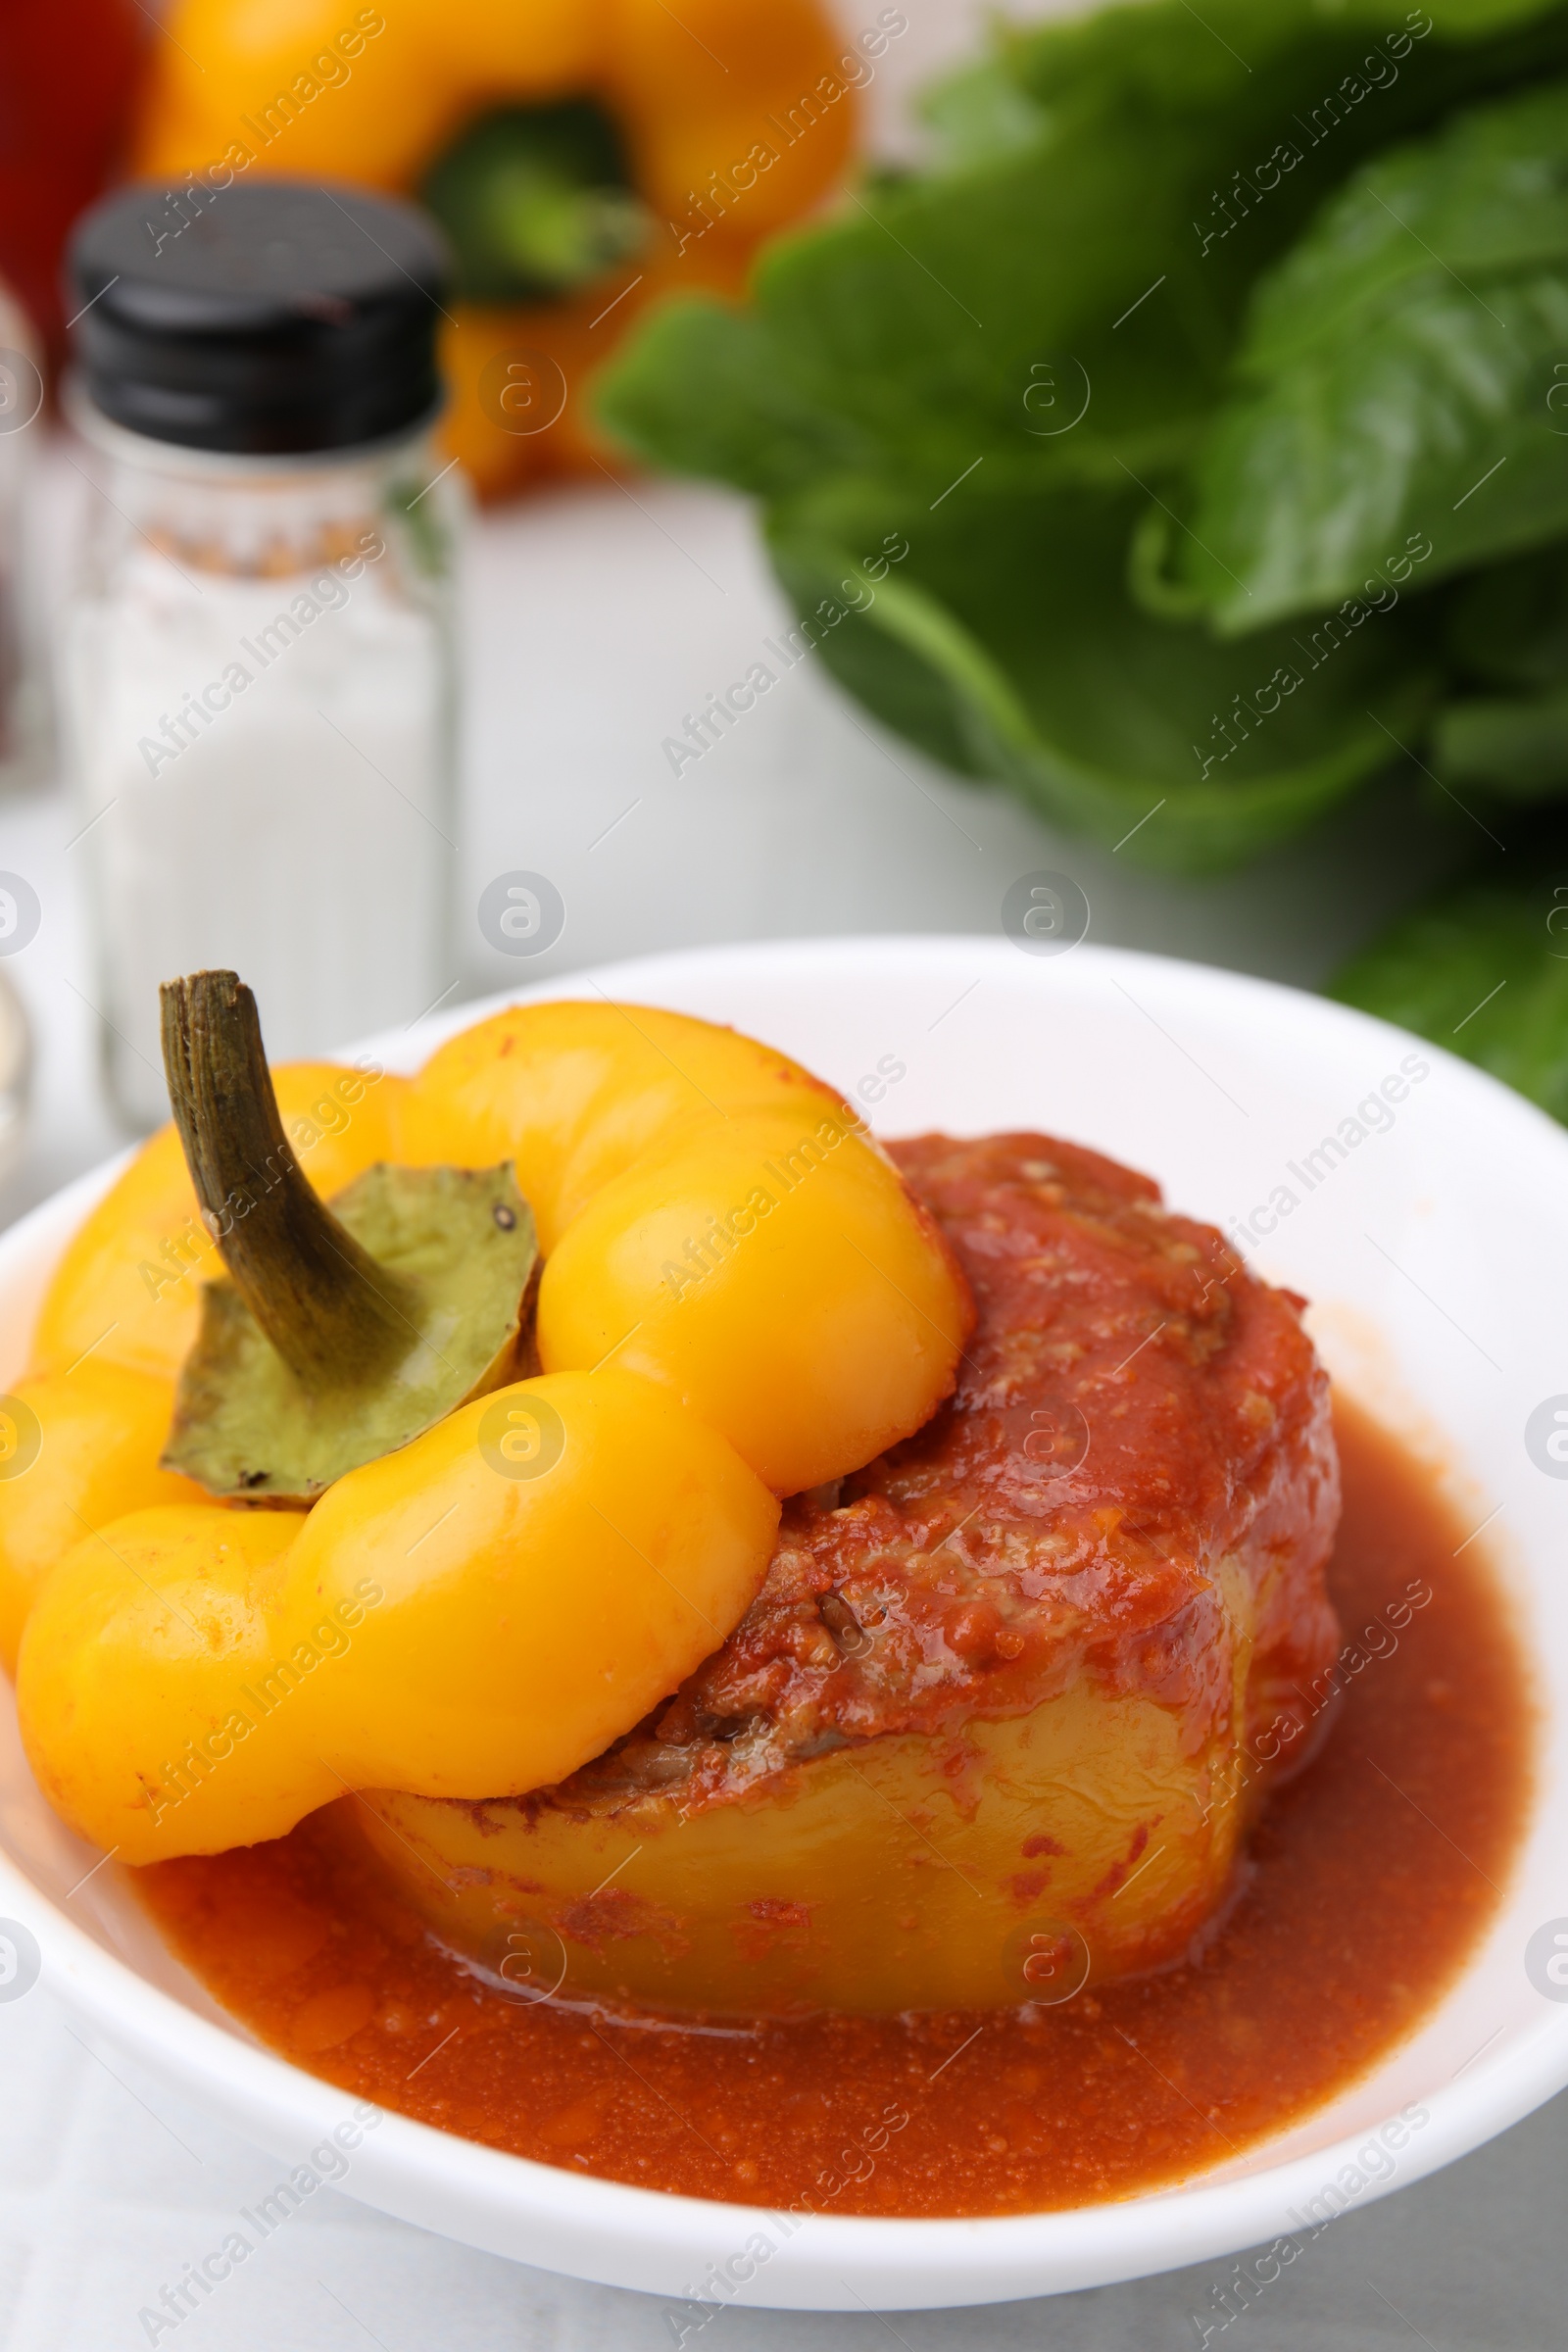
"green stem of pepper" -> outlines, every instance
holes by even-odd
[[[480,118],[432,166],[419,192],[456,250],[459,292],[481,302],[538,302],[560,299],[596,280],[636,252],[646,241],[651,219],[632,183],[618,131],[609,115],[591,99],[570,99],[547,106],[511,108]]]
[[[230,971],[204,971],[167,984],[161,989],[163,1051],[172,1109],[206,1227],[217,1242],[228,1275],[262,1330],[301,1385],[311,1392],[339,1390],[375,1378],[408,1352],[416,1338],[412,1293],[361,1246],[318,1197],[301,1171],[282,1128],[252,993]]]

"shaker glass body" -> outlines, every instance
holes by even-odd
[[[102,419],[78,395],[74,416],[90,446],[94,478],[64,632],[60,706],[93,882],[92,913],[108,1081],[121,1114],[143,1128],[167,1114],[159,1037],[159,982],[201,967],[231,966],[255,989],[272,1059],[323,1054],[372,1028],[414,1021],[448,990],[455,749],[455,568],[464,500],[423,438],[324,458],[231,458],[150,441]]]

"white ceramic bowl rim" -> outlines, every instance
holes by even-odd
[[[355,2153],[343,2187],[373,2206],[468,2243],[575,2276],[675,2297],[797,2309],[907,2309],[999,2301],[1141,2276],[1279,2238],[1426,2176],[1516,2122],[1568,2082],[1568,2008],[1509,1999],[1510,2027],[1448,2081],[1418,2083],[1417,2113],[1386,2178],[1356,2163],[1394,2104],[1366,2106],[1384,2072],[1348,2089],[1350,2129],[1313,2145],[1314,2118],[1227,2168],[1156,2193],[1064,2212],[967,2221],[779,2216],[765,2209],[662,2194],[512,2157],[385,2112]],[[1130,1036],[1142,1051],[1141,1014],[1191,1061],[1190,1042],[1227,1034],[1267,1040],[1269,1054],[1361,1070],[1396,1066],[1416,1041],[1341,1006],[1261,981],[1120,951],[1081,948],[1070,960],[1041,963],[995,940],[896,938],[737,947],[643,959],[457,1009],[407,1038],[370,1041],[389,1066],[415,1067],[440,1040],[518,996],[612,995],[731,1017],[798,1053],[788,1008],[807,1001],[820,1066],[842,1086],[854,1084],[857,994],[940,1006],[977,974],[994,1000],[1038,999],[1037,1017],[1103,1019],[1121,993]],[[0,1761],[0,1913],[22,1920],[42,1945],[44,1983],[81,2016],[179,2090],[221,2113],[280,2157],[296,2162],[353,2111],[353,2099],[256,2044],[171,1963],[156,1983],[117,1954],[46,1893],[16,1823],[24,1800]],[[1485,1138],[1485,1166],[1529,1166],[1568,1201],[1568,1136],[1524,1101],[1469,1066],[1422,1045],[1446,1107],[1447,1128]],[[113,1172],[100,1169],[33,1212],[0,1241],[0,1298],[26,1268],[31,1286]],[[1544,1917],[1539,1887],[1520,1911],[1514,1894],[1456,1993],[1505,1947],[1518,1976],[1523,1934]],[[1044,1120],[1023,1102],[1005,1122],[1083,1133],[1083,1119]],[[1568,1785],[1551,1740],[1540,1811]],[[1544,1880],[1568,1911],[1568,1887],[1549,1855]],[[833,1026],[845,1028],[848,1058],[819,1050]],[[910,1131],[901,1105],[887,1132]],[[756,1008],[764,1000],[778,1008],[769,1025]],[[1182,1206],[1214,1212],[1182,1191]],[[1114,1152],[1116,1138],[1083,1136]]]

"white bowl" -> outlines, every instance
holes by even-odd
[[[1562,1572],[1568,1486],[1537,1467],[1524,1443],[1526,1419],[1568,1381],[1568,1134],[1496,1082],[1391,1028],[1323,1001],[1229,973],[1086,946],[1059,956],[1023,953],[1006,940],[949,938],[782,944],[709,950],[610,967],[540,994],[614,994],[735,1023],[795,1054],[851,1094],[889,1056],[906,1069],[871,1109],[883,1133],[1037,1126],[1097,1147],[1158,1177],[1172,1202],[1241,1233],[1265,1272],[1312,1298],[1315,1331],[1336,1375],[1377,1412],[1427,1445],[1470,1527],[1483,1523],[1539,1673],[1544,1728],[1534,1817],[1494,1928],[1447,1996],[1411,2037],[1304,2122],[1172,2189],[1075,2211],[984,2220],[810,2219],[789,2233],[763,2210],[649,2192],[511,2157],[388,2113],[356,2150],[343,2187],[369,2204],[472,2245],[594,2280],[679,2297],[761,2231],[773,2250],[728,2299],[778,2308],[892,2310],[998,2301],[1104,2283],[1237,2251],[1295,2230],[1327,2186],[1359,2204],[1446,2164],[1528,2113],[1568,2082],[1568,2007],[1538,1992],[1524,1965],[1531,1935],[1568,1909],[1568,1581]],[[0,1728],[0,1911],[35,1935],[52,1990],[167,2080],[293,2164],[349,2113],[345,2094],[275,2058],[227,2018],[163,1947],[116,1867],[98,1859],[52,1817],[26,1774],[8,1695]],[[108,1178],[107,1170],[74,1185],[0,1240],[0,1382],[21,1373],[35,1306],[60,1247]],[[1415,1049],[1429,1067],[1386,1131],[1373,1134],[1309,1194],[1289,1172]],[[491,1006],[469,1005],[379,1049],[405,1069]],[[1393,2161],[1354,2161],[1382,2122],[1410,2105],[1426,2112]],[[1300,1199],[1265,1237],[1252,1211],[1284,1184]]]

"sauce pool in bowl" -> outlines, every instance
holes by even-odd
[[[269,1845],[161,1865],[137,1875],[142,1898],[180,1956],[232,2014],[282,2055],[362,2097],[499,2149],[637,2185],[788,2211],[908,2217],[1017,2215],[1128,2197],[1202,2173],[1326,2103],[1412,2031],[1451,1984],[1496,1908],[1527,1815],[1535,1726],[1526,1665],[1491,1567],[1438,1495],[1432,1471],[1343,1398],[1336,1414],[1346,1505],[1329,1578],[1348,1637],[1327,1689],[1305,1694],[1325,1723],[1320,1750],[1298,1777],[1275,1792],[1250,1837],[1227,1905],[1180,1964],[1045,2007],[892,2018],[837,2016],[708,2029],[510,1995],[439,1946],[389,1892],[337,1806]]]

